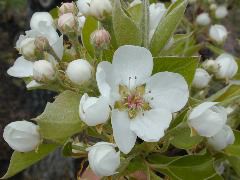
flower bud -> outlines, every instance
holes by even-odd
[[[69,79],[74,83],[78,85],[82,85],[82,84],[91,79],[92,75],[92,67],[89,63],[88,61],[81,59],[77,59],[79,60],[75,60],[69,63],[67,68],[66,70],[66,74]]]
[[[217,134],[209,138],[208,139],[208,144],[213,147],[216,151],[220,151],[224,149],[229,145],[234,143],[235,139],[234,133],[233,132],[231,128],[227,125],[225,125]]]
[[[84,94],[81,99],[80,101],[79,112],[81,120],[85,122],[88,126],[94,126],[105,123],[108,119],[110,114],[110,108],[106,99],[103,97],[95,98],[97,97],[90,97],[86,94]]]
[[[217,19],[221,19],[225,18],[228,14],[228,11],[226,6],[222,5],[222,6],[217,7],[215,13],[215,15]]]
[[[74,30],[75,28],[76,30],[77,22],[75,16],[71,13],[67,13],[62,15],[61,15],[58,20],[58,26],[60,30],[64,33],[73,32]]]
[[[100,142],[87,149],[88,152],[89,150],[88,157],[90,167],[94,173],[98,176],[110,176],[115,174],[117,169],[120,165],[120,152],[116,152],[115,147],[115,145],[110,143],[104,142]]]
[[[205,61],[204,61],[202,65],[204,69],[205,69],[209,72],[211,73],[215,73],[218,69],[218,65],[215,60],[207,60]]]
[[[47,51],[50,47],[50,46],[49,42],[47,38],[42,36],[43,37],[38,37],[36,38],[34,43],[36,48],[39,52]]]
[[[201,68],[197,68],[196,71],[192,85],[194,88],[198,89],[202,89],[207,87],[211,79],[211,77],[208,73],[208,72]]]
[[[222,129],[225,124],[227,120],[227,113],[225,109],[223,107],[219,106],[214,106],[218,103],[214,102],[204,102],[193,109],[189,116],[188,121],[189,126],[193,128],[200,136],[209,137],[211,137],[215,135]]]
[[[199,25],[204,26],[206,26],[210,24],[211,20],[208,13],[202,13],[198,15],[196,19],[196,23]]]
[[[19,52],[23,55],[25,59],[30,60],[34,60],[36,57],[35,51],[36,49],[35,42],[35,38],[25,38],[27,39],[23,39],[20,43],[19,48]]]
[[[45,60],[41,60],[34,62],[33,69],[33,79],[39,82],[44,82],[51,81],[55,79],[55,71],[53,65],[49,62]]]
[[[4,128],[3,139],[8,143],[11,148],[19,152],[28,152],[36,149],[37,147],[40,143],[41,139],[40,140],[40,135],[38,131],[38,126],[30,122],[26,121],[17,121],[9,124]]]
[[[109,33],[109,32],[104,29],[102,29],[94,31],[91,35],[91,43],[96,49],[100,50],[107,49],[109,44],[110,44],[111,38],[110,34]]]
[[[54,24],[54,21],[50,13],[46,12],[35,12],[32,16],[31,20],[30,21],[30,25],[31,29],[35,30],[39,30],[42,22],[43,22],[48,26],[52,26],[53,28]]]
[[[94,17],[99,20],[104,20],[106,17],[107,16],[111,14],[112,12],[112,6],[110,0],[91,0],[90,4],[89,15],[93,16]]]
[[[228,33],[226,29],[223,25],[218,25],[218,24],[216,25],[212,25],[209,31],[209,34],[210,38],[218,43],[222,43],[226,40]]]
[[[70,13],[76,14],[77,12],[77,10],[75,5],[72,1],[71,3],[64,3],[60,6],[59,10],[59,14],[61,15],[65,14]]]
[[[218,58],[217,56],[216,62],[218,65],[218,70],[215,74],[216,78],[219,79],[225,79],[227,80],[233,78],[236,74],[238,70],[238,65],[235,60],[233,56],[229,54],[223,53],[225,54],[221,54]]]

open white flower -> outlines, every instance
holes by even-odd
[[[87,124],[89,126],[94,126],[105,123],[108,119],[110,115],[110,108],[107,99],[102,96],[98,98],[94,97],[90,97],[86,94],[84,94],[81,99],[80,101],[79,112],[81,120]],[[99,113],[96,113],[97,112]]]
[[[117,147],[113,144],[105,142],[100,142],[87,149],[88,152],[89,150],[88,157],[90,167],[94,173],[98,176],[110,176],[116,174],[116,171],[117,169],[120,165],[120,152],[116,152],[115,147]]]
[[[26,121],[17,121],[9,124],[4,128],[3,139],[8,143],[11,148],[19,152],[28,152],[33,150],[37,148],[37,147],[40,143],[40,135],[38,131],[38,126],[30,122]]]
[[[234,143],[235,139],[234,133],[233,132],[231,128],[227,125],[225,125],[217,134],[212,137],[208,138],[208,145],[209,143],[211,147],[212,146],[215,150],[220,151],[223,149],[224,149],[229,145]]]
[[[180,74],[168,72],[161,72],[151,76],[153,68],[153,59],[150,51],[145,48],[136,46],[126,45],[119,48],[114,55],[112,64],[106,61],[102,62],[98,65],[97,76],[97,81],[99,89],[102,95],[109,98],[109,104],[113,107],[111,120],[114,138],[118,146],[122,152],[127,153],[131,151],[135,143],[137,136],[148,142],[155,142],[164,136],[164,131],[168,128],[172,118],[172,113],[176,112],[182,109],[188,100],[189,95],[188,86],[184,78]]]
[[[209,34],[210,38],[218,43],[222,43],[226,40],[228,33],[226,29],[223,25],[215,24],[217,25],[213,25],[210,27]]]
[[[193,109],[189,116],[188,120],[189,126],[193,128],[200,136],[209,137],[211,137],[217,134],[223,127],[226,123],[227,119],[227,114],[226,109],[220,106],[214,106],[218,103],[216,102],[204,102]]]
[[[216,78],[221,79],[229,79],[233,78],[236,74],[238,70],[238,65],[233,56],[229,54],[225,53],[224,53],[217,57],[216,61],[215,61],[218,66],[218,69],[215,74]]]

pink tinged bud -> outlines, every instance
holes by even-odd
[[[73,29],[75,29],[77,22],[74,15],[71,13],[68,13],[61,15],[58,20],[58,25],[61,31],[62,30],[64,33],[73,31]]]
[[[33,79],[39,82],[45,82],[49,81],[54,80],[55,76],[55,71],[53,65],[49,62],[45,60],[38,60],[40,61],[36,61],[33,66]]]
[[[73,2],[71,3],[64,3],[60,6],[59,10],[59,14],[62,15],[68,13],[74,13],[75,14],[77,12],[75,4]]]
[[[102,30],[97,30],[92,33],[91,36],[91,43],[95,48],[100,50],[103,49],[107,49],[109,44],[110,44],[111,38],[110,34],[109,33],[109,32],[104,29],[100,29]]]

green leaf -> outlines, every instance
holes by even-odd
[[[142,17],[142,12],[143,4],[142,3],[129,8],[127,11],[130,15],[134,22],[138,25],[142,24],[141,23]]]
[[[169,56],[167,57],[160,57],[154,58],[154,66],[153,73],[162,72],[166,71],[178,73],[182,75],[190,86],[194,77],[195,72],[199,61],[199,57],[173,57]]]
[[[234,130],[235,140],[234,144],[229,146],[224,150],[225,154],[229,155],[230,156],[235,156],[240,158],[240,131]]]
[[[130,19],[123,10],[121,6],[120,0],[116,0],[114,4],[113,13],[113,17],[112,15],[113,21],[113,27],[115,36],[118,46],[127,45],[141,45],[142,41],[141,33],[140,29],[135,23],[132,19]]]
[[[162,155],[156,154],[149,156],[148,158],[151,164],[150,166],[155,170],[164,174],[168,176],[173,180],[177,179],[186,180],[202,180],[210,178],[215,176],[217,174],[216,173],[213,166],[213,159],[208,155],[189,155],[178,157],[167,157]]]
[[[240,157],[231,156],[227,156],[227,158],[230,163],[232,167],[238,175],[239,177],[240,175]]]
[[[86,19],[85,23],[82,30],[82,41],[84,46],[87,50],[91,57],[94,58],[95,51],[93,46],[92,46],[90,41],[90,37],[93,31],[94,33],[95,29],[96,31],[98,27],[98,21],[92,17],[90,16],[89,15]]]
[[[57,7],[53,9],[49,12],[53,18],[53,19],[57,19],[58,17],[58,8]]]
[[[158,26],[152,38],[150,45],[150,49],[153,55],[156,56],[157,56],[166,45],[171,37],[172,37],[178,25],[181,21],[185,11],[187,3],[183,0],[178,0],[170,6],[168,10],[167,15],[163,17]]]
[[[48,103],[46,107],[44,112],[38,117],[36,119],[38,124],[40,128],[40,132],[43,137],[47,139],[53,140],[59,142],[61,142],[65,140],[75,134],[81,132],[84,127],[84,123],[80,120],[79,115],[79,109],[80,95],[70,91],[65,91],[57,97],[55,101],[52,103]]]
[[[54,151],[57,147],[57,145],[51,144],[41,144],[36,152],[34,151],[26,153],[14,152],[11,158],[7,173],[0,179],[6,179],[15,175],[21,171],[25,169],[34,164],[45,157],[50,153]]]

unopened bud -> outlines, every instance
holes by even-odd
[[[91,79],[92,75],[92,67],[89,63],[88,61],[81,59],[77,59],[79,60],[75,60],[69,63],[67,68],[66,70],[66,74],[69,79],[74,83],[78,85],[81,85]]]
[[[224,42],[227,38],[228,33],[226,29],[223,25],[215,24],[217,25],[212,25],[209,31],[209,34],[210,38],[220,44],[224,43]]]
[[[76,5],[72,2],[70,3],[64,3],[60,6],[59,10],[59,14],[62,15],[67,13],[71,13],[76,14],[77,13],[77,9]]]
[[[33,79],[39,82],[46,82],[54,80],[55,76],[55,71],[53,65],[49,62],[45,60],[41,60],[34,62],[33,69]]]
[[[210,81],[211,77],[204,69],[198,68],[197,67],[196,71],[192,85],[194,88],[198,89],[202,89],[207,87]]]
[[[94,31],[91,35],[91,43],[95,48],[100,50],[105,49],[107,49],[109,44],[110,44],[111,38],[111,37],[109,33],[109,32],[104,29],[102,29]]]
[[[196,19],[196,23],[199,25],[204,26],[206,26],[210,24],[211,20],[208,13],[202,13],[198,15]]]
[[[217,7],[215,13],[215,15],[217,19],[221,19],[225,18],[228,14],[228,11],[226,6],[222,5],[222,6]]]
[[[28,60],[34,60],[36,56],[35,53],[36,48],[35,45],[35,38],[27,38],[23,40],[22,40],[19,47],[19,51],[24,57],[25,58]]]
[[[61,15],[58,20],[58,25],[60,29],[63,33],[67,33],[75,31],[73,30],[76,29],[77,25],[77,21],[75,17],[72,13],[67,13],[62,15]]]
[[[204,61],[202,65],[204,69],[211,73],[215,73],[218,69],[218,64],[213,60],[206,60],[205,63]]]
[[[50,48],[50,45],[48,39],[45,37],[37,37],[35,40],[34,44],[35,44],[37,50],[41,52],[46,51]]]

